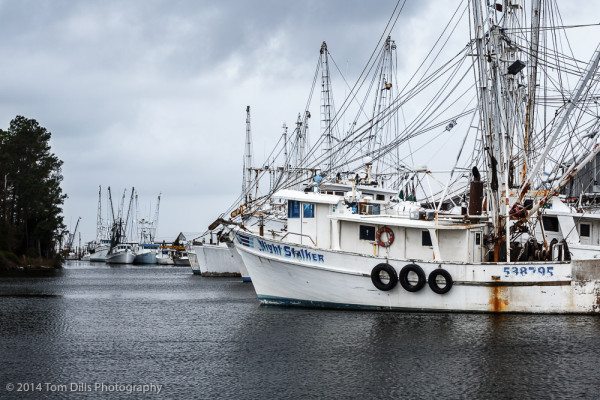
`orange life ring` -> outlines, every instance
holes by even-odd
[[[393,231],[389,228],[385,226],[382,226],[376,233],[376,239],[378,244],[383,247],[387,247],[391,246],[394,241],[394,235]],[[386,234],[387,232],[388,240],[384,242],[381,238],[381,234],[385,232]]]

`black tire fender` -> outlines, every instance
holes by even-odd
[[[449,292],[453,285],[453,280],[449,272],[443,269],[439,268],[435,269],[429,274],[428,281],[429,286],[434,293],[443,294]],[[446,282],[446,285],[442,287],[439,286],[436,280],[438,276],[443,276]]]
[[[426,282],[426,277],[424,272],[422,268],[416,264],[408,264],[402,268],[399,275],[399,279],[400,283],[404,289],[410,292],[416,292],[420,290],[425,286]],[[413,285],[408,279],[408,273],[413,272],[417,275],[418,279],[417,283]]]
[[[386,263],[380,263],[373,268],[371,274],[371,279],[375,287],[380,290],[384,291],[388,291],[392,289],[397,285],[398,281],[398,277],[395,269],[390,265]],[[385,283],[381,281],[380,272],[385,271],[389,276],[389,282]]]

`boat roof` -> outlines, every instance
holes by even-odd
[[[345,199],[341,196],[331,195],[312,192],[305,193],[301,191],[295,190],[285,189],[276,192],[272,197],[279,198],[290,200],[294,200],[298,201],[315,203],[328,204],[336,204],[340,201]]]
[[[447,221],[423,220],[411,219],[405,216],[385,215],[369,215],[351,214],[338,214],[330,215],[329,218],[337,220],[368,224],[416,228],[427,229],[450,230],[462,230],[481,227],[485,227],[487,223],[476,223]]]
[[[367,191],[370,192],[380,194],[394,195],[398,193],[395,189],[383,188],[372,185],[365,185],[359,184],[355,186],[357,190],[363,192]],[[321,185],[322,188],[326,190],[334,190],[338,189],[348,192],[352,190],[352,186],[351,183],[341,183],[328,182]]]

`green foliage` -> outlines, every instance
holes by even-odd
[[[50,143],[51,133],[41,126],[33,119],[17,116],[11,123],[7,131],[0,130],[0,251],[12,252],[19,256],[54,258],[60,233],[64,228],[62,213],[62,207],[65,197],[60,186],[62,180],[61,167],[63,163],[51,152]]]

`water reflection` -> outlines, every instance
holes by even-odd
[[[94,382],[163,383],[166,398],[325,398],[434,398],[597,397],[600,372],[596,367],[600,352],[600,319],[593,316],[564,316],[411,313],[318,310],[259,306],[252,286],[233,278],[203,278],[192,275],[188,268],[159,267],[155,266],[114,268],[103,265],[78,264],[66,269],[30,275],[21,273],[0,275],[0,350],[4,361],[0,370],[0,383],[45,380],[55,382]]]

